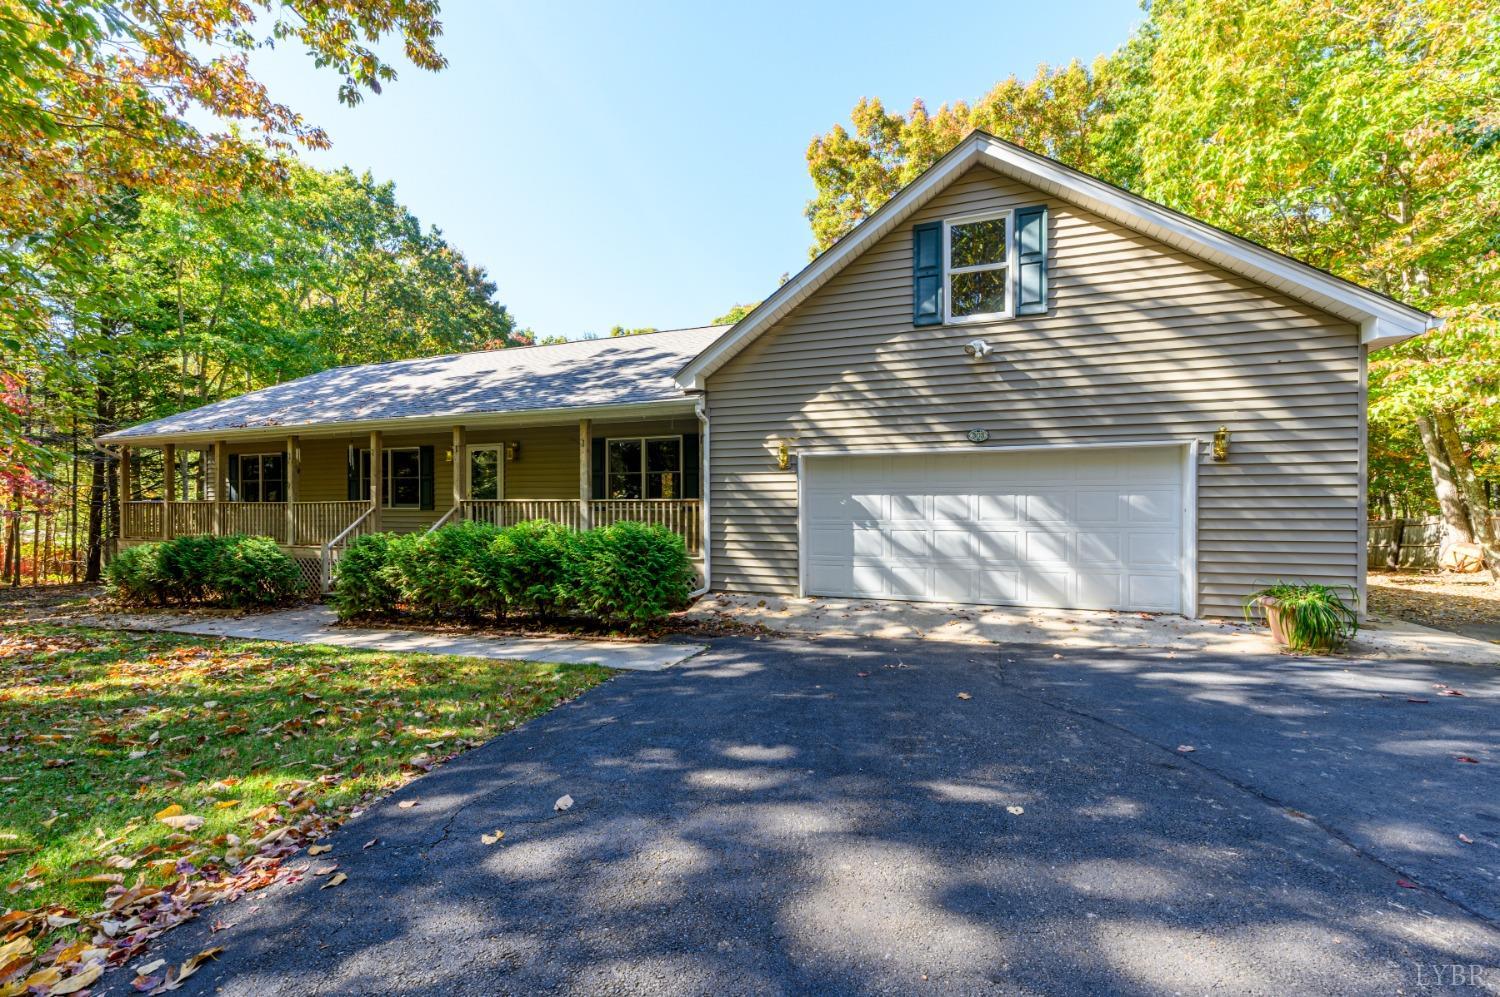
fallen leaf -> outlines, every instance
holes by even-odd
[[[184,813],[184,809],[178,804],[172,804],[153,815],[158,820],[163,820],[167,818],[180,815]]]
[[[1455,757],[1457,761],[1462,763],[1479,764],[1478,759],[1465,755],[1459,755]]]
[[[1399,887],[1406,889],[1419,889],[1418,885],[1406,879],[1398,879],[1395,884]]]
[[[332,850],[331,845],[323,844],[314,844],[307,849],[310,856],[315,856],[326,853]]]
[[[957,698],[961,700],[972,700],[972,695],[965,691],[961,691],[957,693]]]
[[[159,818],[160,822],[176,830],[189,831],[198,830],[205,822],[205,818],[195,815],[181,814],[163,818]]]
[[[401,809],[410,809],[418,805],[419,801],[415,800],[403,800],[398,803],[398,807]]]
[[[219,801],[214,804],[214,808],[218,810],[228,809],[238,806],[241,801],[235,800],[225,800],[223,801]]]
[[[52,986],[49,992],[54,995],[72,994],[89,986],[101,976],[105,966],[101,963],[93,963],[74,975],[60,981]]]
[[[380,840],[377,838],[372,838],[363,845],[361,849],[367,850],[377,845]]]
[[[1405,701],[1409,703],[1420,704],[1428,704],[1430,700],[1422,698],[1409,698]]]
[[[558,798],[554,804],[554,811],[559,812],[570,810],[574,803],[573,798],[569,795],[564,795]]]
[[[149,963],[141,965],[136,967],[137,974],[141,976],[147,976],[163,968],[166,964],[166,959],[158,958]]]
[[[312,874],[316,876],[325,876],[330,874],[337,870],[337,863],[332,863],[312,868]]]
[[[481,834],[481,842],[486,845],[492,845],[501,840],[504,836],[504,831],[498,829],[492,834]]]
[[[348,879],[345,873],[338,872],[323,883],[320,889],[326,889],[339,886]]]
[[[1013,805],[1006,808],[1009,813],[1013,815],[1020,815],[1024,813],[1024,807]]]
[[[1467,695],[1459,689],[1445,689],[1441,695],[1457,697],[1464,697]]]
[[[1190,753],[1196,750],[1194,746],[1186,744],[1181,744],[1177,746],[1176,751],[1180,753]]]
[[[1472,844],[1473,840],[1471,837],[1463,833],[1458,833],[1458,839],[1465,844]]]

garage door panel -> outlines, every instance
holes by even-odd
[[[820,458],[802,463],[808,590],[810,594],[1059,607],[1171,610],[1179,609],[1182,511],[1180,451],[1120,449],[1014,453],[971,453],[864,458]]]
[[[1078,492],[1076,521],[1085,524],[1114,524],[1122,521],[1125,502],[1117,490],[1103,491],[1088,490]]]
[[[1028,530],[1025,534],[1023,559],[1030,562],[1067,562],[1069,554],[1069,536],[1065,533],[1048,531]]]
[[[1125,542],[1119,532],[1090,531],[1080,531],[1076,538],[1077,560],[1083,564],[1094,564],[1121,565],[1125,558]]]
[[[979,494],[978,499],[978,520],[985,523],[1010,523],[1019,521],[1020,497],[1013,494]]]
[[[959,530],[941,528],[933,530],[932,545],[934,554],[940,558],[959,560],[973,560],[976,556],[976,537],[971,528]]]
[[[1176,523],[1180,514],[1180,498],[1176,489],[1157,489],[1155,490],[1137,490],[1127,496],[1128,522],[1136,524]]]
[[[1075,495],[1071,492],[1059,491],[1044,491],[1026,495],[1024,499],[1025,520],[1032,523],[1067,522],[1072,521],[1075,515]]]
[[[1101,571],[1085,571],[1078,575],[1078,602],[1086,605],[1121,606],[1126,603],[1125,592],[1126,578],[1122,573]]]
[[[1016,531],[998,531],[980,530],[974,534],[975,547],[974,556],[982,560],[1012,562],[1017,561],[1019,553],[1020,533]]]

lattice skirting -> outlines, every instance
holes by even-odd
[[[312,599],[321,596],[321,561],[317,558],[293,557],[294,562],[298,565],[307,593]]]

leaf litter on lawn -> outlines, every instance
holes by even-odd
[[[287,862],[309,844],[321,855],[332,847],[317,843],[362,807],[448,759],[574,696],[608,676],[602,669],[336,651],[158,634],[0,624],[0,767],[0,883],[12,908],[0,916],[0,997],[87,993],[106,971],[140,957],[154,939],[211,903],[228,902],[277,881],[306,875],[308,866]],[[137,967],[131,984],[143,993],[175,990],[220,950],[207,949],[178,966]],[[342,871],[324,883],[343,883]]]

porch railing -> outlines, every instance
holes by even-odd
[[[213,518],[214,502],[197,500],[167,503],[171,522],[171,531],[173,536],[207,535],[213,533]]]
[[[504,527],[531,520],[542,519],[575,529],[579,528],[581,521],[578,500],[538,500],[515,499],[511,500],[466,500],[462,502],[464,519]]]
[[[296,546],[322,546],[369,512],[370,506],[368,502],[360,501],[293,502],[294,537]]]
[[[128,538],[155,539],[162,536],[162,519],[164,503],[157,501],[128,501],[123,504],[122,523],[122,534]]]
[[[702,531],[701,502],[697,500],[594,500],[589,503],[592,526],[604,526],[623,521],[635,521],[664,526],[682,536],[689,551],[696,554],[701,548]],[[503,527],[534,519],[543,519],[574,529],[580,528],[582,521],[580,500],[535,500],[515,499],[511,500],[467,500],[462,503],[461,518]]]
[[[226,534],[240,534],[284,538],[286,532],[285,519],[285,502],[225,502],[222,507],[222,532]]]
[[[696,500],[595,500],[590,503],[593,526],[605,526],[624,521],[633,521],[662,526],[683,536],[688,550],[695,553],[701,549],[701,502]]]

